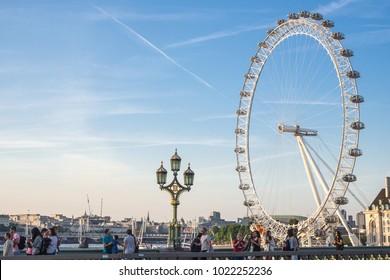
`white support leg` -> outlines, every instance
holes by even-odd
[[[325,192],[325,193],[329,193],[329,188],[324,179],[318,167],[314,161],[303,140],[301,136],[297,135],[297,140],[300,145],[304,151],[304,152],[310,163],[319,181]],[[351,243],[354,246],[358,246],[358,239],[354,233],[352,232],[347,223],[339,208],[337,208],[336,212],[341,222],[348,233]]]
[[[301,142],[301,136],[298,135],[296,138],[297,138],[298,145],[300,150],[303,161],[308,179],[318,208],[321,204],[321,201],[318,192],[313,176],[312,172],[307,161],[307,158],[302,146]]]
[[[314,161],[303,140],[301,136],[297,135],[299,136],[296,136],[298,142],[302,147],[308,159],[310,164],[314,171],[314,172],[318,179],[325,193],[327,193],[329,189],[329,188],[322,175],[317,165]]]
[[[353,233],[348,225],[348,224],[341,212],[339,208],[338,207],[336,212],[340,220],[347,232],[352,245],[353,246],[359,246],[359,240],[355,234]]]

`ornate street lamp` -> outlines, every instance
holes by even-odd
[[[164,185],[166,182],[167,175],[167,171],[163,166],[163,161],[161,161],[161,167],[156,171],[157,177],[157,183],[160,185]]]
[[[157,184],[160,185],[160,190],[165,190],[170,194],[171,198],[171,204],[173,207],[173,217],[172,221],[169,225],[168,248],[176,250],[181,248],[181,244],[180,237],[181,234],[180,229],[180,225],[177,220],[177,208],[180,203],[179,198],[181,194],[185,191],[190,191],[193,184],[194,176],[194,172],[190,168],[190,164],[188,164],[188,169],[183,173],[184,177],[184,186],[180,184],[177,178],[178,171],[180,170],[181,158],[177,154],[177,148],[175,154],[171,157],[170,162],[174,177],[172,182],[168,185],[165,186],[166,182],[167,174],[167,170],[163,166],[163,161],[160,167],[156,172],[157,178]]]

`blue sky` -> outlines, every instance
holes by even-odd
[[[182,195],[179,216],[188,219],[208,215],[213,209],[222,212],[222,218],[233,219],[246,214],[242,194],[238,189],[239,180],[236,172],[235,141],[236,112],[245,74],[259,42],[265,39],[267,29],[274,27],[276,20],[299,10],[317,11],[335,22],[335,30],[345,33],[344,46],[353,50],[352,66],[363,75],[358,81],[359,93],[366,98],[361,111],[361,119],[368,127],[362,132],[360,146],[365,154],[356,164],[357,184],[369,201],[373,200],[390,172],[388,141],[389,137],[389,118],[388,75],[390,34],[389,13],[390,4],[386,1],[340,0],[332,1],[232,1],[0,1],[0,149],[1,213],[29,213],[81,215],[87,208],[86,193],[90,198],[92,212],[98,214],[100,210],[100,199],[104,198],[103,214],[117,218],[146,216],[148,209],[152,218],[159,221],[171,219],[168,193],[160,192],[154,174],[162,159],[166,166],[176,147],[182,159],[182,173],[189,161],[195,174],[195,183],[191,192]],[[361,209],[351,206],[351,215]]]

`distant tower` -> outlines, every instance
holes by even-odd
[[[103,217],[102,213],[103,205],[103,198],[101,198],[101,204],[100,213],[100,217]]]
[[[150,220],[149,212],[148,210],[146,222],[149,224]]]

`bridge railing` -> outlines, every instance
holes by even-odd
[[[28,260],[32,259],[37,260],[121,260],[125,259],[148,260],[189,260],[200,259],[215,260],[238,259],[256,259],[285,260],[289,259],[292,255],[297,255],[300,260],[331,260],[335,259],[354,260],[390,260],[390,247],[363,247],[361,248],[352,248],[337,252],[334,248],[326,249],[311,248],[298,251],[280,251],[266,252],[262,251],[258,252],[237,252],[218,250],[211,253],[200,252],[196,253],[185,251],[147,251],[131,254],[125,254],[121,253],[115,254],[106,254],[95,252],[86,253],[78,251],[63,253],[56,255],[43,255],[31,256],[23,255],[11,257],[0,257],[0,260]]]

